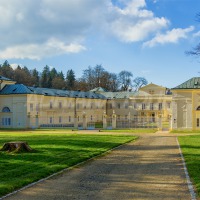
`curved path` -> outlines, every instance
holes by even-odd
[[[15,200],[69,200],[123,200],[148,200],[146,199],[154,200],[177,200],[181,199],[186,200],[190,200],[191,198],[188,188],[187,183],[179,150],[175,136],[160,133],[156,134],[141,134],[139,139],[135,142],[130,143],[119,147],[105,156],[92,160],[81,166],[65,172],[59,175],[44,181],[4,199]]]

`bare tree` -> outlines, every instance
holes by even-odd
[[[135,91],[137,91],[142,87],[148,84],[148,81],[143,77],[136,77],[133,81],[133,87]]]
[[[190,55],[199,57],[200,55],[200,41],[192,50],[184,52],[188,55]],[[199,12],[196,16],[196,21],[200,22],[200,14]]]
[[[127,91],[131,86],[131,79],[133,76],[133,74],[131,72],[123,70],[123,71],[120,72],[118,76],[118,80],[122,91]]]

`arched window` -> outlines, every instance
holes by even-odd
[[[2,112],[11,112],[9,108],[10,107],[4,107],[2,110]]]
[[[200,106],[198,106],[196,110],[200,110]]]

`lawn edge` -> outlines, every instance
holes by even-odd
[[[196,196],[197,198],[197,196],[194,189],[193,183],[191,181],[187,168],[183,154],[181,148],[180,144],[178,140],[178,137],[176,137],[176,139],[178,146],[182,162],[186,178],[189,191],[191,196],[191,200],[197,200]]]
[[[4,199],[17,193],[33,186],[37,184],[45,181],[49,179],[59,175],[65,172],[72,170],[74,168],[76,168],[81,166],[87,163],[96,159],[97,158],[99,158],[104,156],[108,154],[112,151],[118,149],[116,148],[120,148],[120,147],[136,140],[140,137],[137,136],[134,136],[135,138],[124,143],[114,147],[102,153],[90,158],[83,161],[67,168],[62,169],[62,170],[52,174],[46,177],[34,182],[27,185],[21,188],[16,190],[1,197],[0,196],[0,200]]]

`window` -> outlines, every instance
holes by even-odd
[[[162,103],[159,103],[159,110],[162,110]]]
[[[62,109],[62,102],[59,102],[59,109]]]
[[[53,117],[50,117],[49,119],[49,123],[52,124],[53,122]]]
[[[112,103],[110,103],[109,106],[110,109],[112,109]]]
[[[2,112],[11,112],[9,108],[8,107],[4,107],[2,110]]]
[[[38,104],[40,103],[36,104],[36,111],[39,112],[40,110],[40,104]]]
[[[154,104],[152,103],[150,103],[150,110],[154,110]]]
[[[5,126],[10,126],[11,124],[11,118],[7,117],[3,117],[5,118],[2,118],[2,125]]]
[[[133,105],[134,109],[137,109],[137,103],[134,103],[134,107]]]
[[[94,103],[91,103],[91,109],[94,108]]]
[[[59,123],[62,123],[62,117],[60,115],[59,119]]]
[[[120,103],[118,103],[117,106],[118,109],[120,109]]]
[[[143,102],[142,104],[142,110],[145,110],[146,108],[146,106]]]
[[[125,109],[128,109],[128,103],[125,103]]]
[[[51,101],[50,103],[50,109],[54,108],[53,107],[53,103]]]
[[[199,127],[199,118],[197,118],[197,127]]]
[[[87,108],[86,103],[83,105],[84,110],[85,109]]]
[[[93,116],[91,114],[91,122],[93,120]]]
[[[33,111],[33,104],[31,102],[30,107],[30,111]]]
[[[71,116],[69,116],[69,122],[71,122]]]
[[[154,94],[154,90],[149,90],[149,94],[153,95]]]

